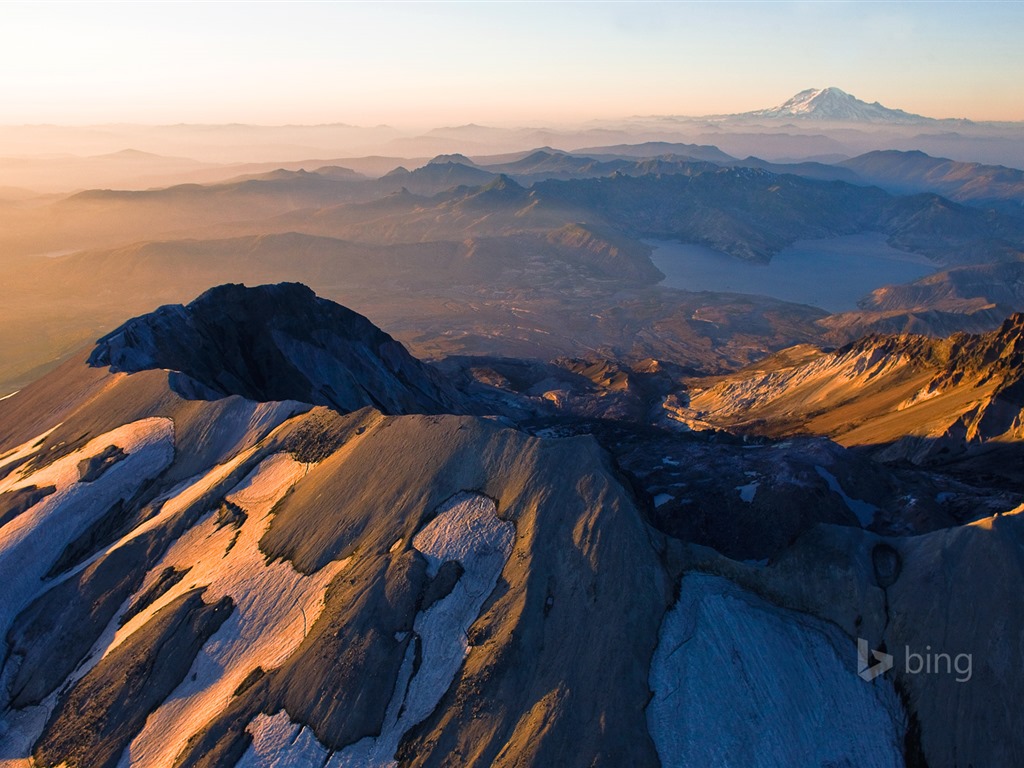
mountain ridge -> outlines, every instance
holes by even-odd
[[[903,458],[920,463],[975,451],[990,443],[1020,440],[1024,432],[1024,313],[1009,316],[996,331],[980,334],[958,333],[942,340],[918,335],[868,335],[831,352],[802,346],[773,355],[741,371],[716,379],[696,383],[686,407],[674,409],[673,416],[687,423],[705,423],[736,430],[778,436],[809,433],[829,436],[842,444],[876,447],[888,461]]]

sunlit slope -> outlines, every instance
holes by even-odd
[[[387,764],[400,746],[424,763],[458,748],[470,762],[590,765],[597,755],[619,755],[636,764],[651,764],[654,751],[643,726],[647,668],[661,614],[672,595],[630,494],[593,440],[543,441],[471,416],[389,417],[368,409],[346,416],[293,403],[257,403],[233,396],[213,401],[182,400],[169,386],[166,371],[81,376],[69,367],[45,384],[85,387],[86,396],[62,414],[57,429],[31,437],[0,459],[4,503],[24,488],[55,488],[0,529],[0,564],[14,575],[3,615],[6,640],[5,755],[32,755],[40,765],[137,766],[267,764],[268,754],[301,765],[294,720],[320,756],[354,750]],[[30,388],[6,402],[0,417],[11,442],[20,439],[13,423],[43,406],[43,393]],[[577,631],[600,615],[622,619],[598,632]]]
[[[965,446],[999,439],[1012,440],[1021,438],[1022,333],[1024,317],[1015,314],[995,332],[981,335],[958,334],[943,340],[914,336],[870,336],[831,353],[805,347],[787,351],[727,377],[695,383],[688,408],[680,407],[675,415],[736,429],[775,434],[811,433],[831,436],[844,445],[883,445],[908,437],[918,439],[913,450],[934,453],[960,452]]]

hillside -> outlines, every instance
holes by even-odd
[[[903,194],[924,191],[937,193],[956,201],[982,207],[990,207],[1018,217],[1024,213],[1024,171],[1000,166],[961,162],[939,157],[932,157],[920,151],[905,152],[891,150],[871,152],[843,162],[839,166],[850,170],[866,182]]]
[[[905,457],[919,462],[938,456],[953,456],[988,442],[1015,441],[1021,439],[1021,382],[1024,375],[1024,361],[1021,356],[1024,314],[1008,318],[997,331],[978,335],[956,334],[945,340],[916,336],[869,336],[831,352],[805,347],[785,351],[743,370],[716,380],[696,382],[686,407],[675,410],[673,417],[739,430],[777,435],[810,433],[829,436],[844,445],[882,446],[886,457]]]
[[[404,384],[422,394],[431,374],[364,319],[295,286],[224,287],[134,321],[0,405],[0,572],[8,593],[0,608],[0,751],[14,765],[113,768],[117,766],[438,765],[455,755],[467,766],[705,764],[723,749],[785,764],[808,756],[832,763],[953,766],[952,751],[978,765],[1024,756],[1024,742],[992,697],[1015,712],[1021,689],[1015,675],[988,665],[1024,627],[1004,609],[1020,579],[1020,511],[958,523],[937,509],[898,512],[910,535],[873,532],[889,513],[862,499],[865,487],[889,494],[892,505],[935,482],[935,474],[887,473],[824,441],[755,442],[642,428],[625,440],[563,416],[528,429],[543,399],[506,390],[527,412],[521,426],[508,417],[421,413],[423,400],[397,402],[393,416],[332,397],[332,408],[307,402],[353,378],[375,402],[384,403]],[[1022,319],[1015,317],[999,334],[939,346],[908,338],[889,343],[895,359],[935,365],[938,396],[992,373],[994,391],[1012,395]],[[868,685],[851,673],[859,636],[886,647],[920,647],[940,636],[953,650],[973,653],[975,687],[951,675],[917,676],[901,666]],[[653,361],[636,368],[566,359],[561,377],[599,392],[657,396],[677,375]],[[668,527],[663,497],[648,490],[654,463],[686,487],[716,482],[703,528]],[[778,371],[805,365],[824,367],[825,354],[808,352],[775,359]],[[880,341],[837,353],[850,371]],[[336,363],[311,365],[306,344],[321,345]],[[484,409],[496,401],[463,384],[463,394]],[[742,545],[755,548],[750,560],[720,554]],[[998,616],[1007,623],[1004,633],[978,632]]]

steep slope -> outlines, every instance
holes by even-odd
[[[723,650],[708,641],[717,637],[736,648],[731,663],[744,665],[746,696],[757,696],[761,685],[774,692],[788,689],[794,676],[772,677],[775,665],[769,660],[790,655],[786,669],[798,673],[806,653],[829,654],[821,645],[837,627],[848,638],[863,638],[871,648],[892,654],[892,670],[868,683],[858,679],[858,650],[853,639],[837,650],[848,677],[836,679],[837,688],[853,677],[861,688],[849,692],[851,710],[866,688],[891,713],[893,687],[907,708],[896,745],[892,743],[893,730],[883,723],[872,728],[858,748],[878,750],[858,764],[947,766],[1016,765],[1024,758],[1024,744],[1013,731],[1022,693],[1006,664],[1017,654],[1024,625],[1019,614],[1005,608],[1015,604],[1024,569],[1024,507],[968,525],[920,536],[883,537],[848,527],[821,526],[798,540],[784,556],[764,567],[730,561],[706,549],[685,545],[671,552],[683,574],[681,601],[710,604],[717,612],[701,614],[676,666],[697,671],[692,677],[669,677],[664,683],[680,685],[680,698],[695,695]],[[743,632],[728,633],[721,627],[747,627],[751,611],[766,608],[778,618],[785,617],[780,609],[800,612],[795,624],[805,634],[806,642],[767,643],[745,651]],[[769,744],[774,732],[761,726],[773,713],[737,720],[748,744]],[[677,721],[667,737],[684,728],[722,728],[713,697],[711,710],[699,710],[696,722]],[[835,731],[822,734],[816,741],[833,744],[845,734],[841,723]],[[673,625],[667,618],[661,642],[673,642]],[[852,714],[861,718],[879,711],[862,705]],[[720,599],[738,586],[742,590],[730,601]],[[809,615],[826,621],[826,627],[805,620]],[[673,742],[655,735],[660,750]],[[772,699],[787,707],[789,697],[782,695]],[[893,747],[903,753],[893,761]]]
[[[860,305],[865,311],[911,310],[921,308],[954,309],[961,306],[965,308],[984,307],[1009,308],[1004,317],[1018,308],[1024,308],[1024,263],[1018,262],[963,267],[938,272],[906,285],[888,286],[878,289],[864,299]]]
[[[793,765],[856,765],[899,768],[904,767],[902,709],[892,688],[867,686],[848,672],[848,639],[833,625],[802,613],[782,609],[720,577],[698,573],[686,573],[680,583],[680,599],[664,620],[651,672],[652,699],[647,709],[648,721],[663,767],[676,768],[698,765],[711,767]],[[821,716],[809,719],[805,708],[807,697],[819,703]],[[720,671],[731,666],[737,673],[724,676]]]
[[[938,454],[954,454],[993,440],[1018,440],[1022,435],[1021,390],[1024,379],[1024,314],[1009,317],[998,330],[982,335],[958,334],[942,340],[918,336],[869,336],[829,353],[810,347],[796,347],[721,379],[697,383],[686,406],[673,408],[673,416],[689,423],[700,423],[778,435],[807,432],[830,436],[846,445],[883,445],[897,442],[885,452],[890,457],[905,456],[920,460]]]

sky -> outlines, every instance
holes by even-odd
[[[177,2],[0,3],[0,123],[330,123],[423,127],[473,122],[506,125],[577,123],[589,120],[653,114],[695,115],[740,112],[776,105],[803,88],[836,86],[866,100],[929,116],[1024,121],[1024,1],[980,2],[520,2]]]

